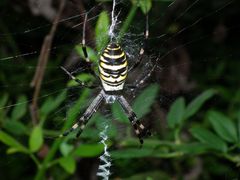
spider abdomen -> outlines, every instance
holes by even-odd
[[[117,91],[122,90],[127,76],[128,68],[128,64],[125,52],[122,49],[118,44],[112,43],[111,42],[104,50],[100,57],[99,63],[98,65],[100,77],[103,87],[105,91]]]

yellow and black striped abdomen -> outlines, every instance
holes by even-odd
[[[122,90],[127,76],[128,68],[128,64],[125,53],[118,44],[112,43],[111,42],[104,50],[100,57],[99,64],[98,63],[100,77],[103,87],[105,91],[115,91]]]

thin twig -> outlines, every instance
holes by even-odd
[[[65,1],[67,0],[62,0],[57,14],[55,18],[49,34],[45,36],[43,44],[41,50],[37,67],[34,77],[30,85],[32,87],[34,87],[33,100],[31,105],[30,106],[30,110],[33,124],[37,124],[38,120],[39,122],[38,103],[38,98],[40,93],[42,81],[44,76],[46,66],[48,61],[50,50],[54,36],[58,23],[57,23],[60,19],[61,15],[65,5]]]

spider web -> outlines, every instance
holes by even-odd
[[[150,78],[140,87],[133,91],[127,91],[131,97],[135,97],[142,91],[143,87],[147,87],[151,83],[159,83],[163,92],[157,99],[163,106],[169,106],[178,94],[191,92],[196,86],[190,75],[189,69],[191,65],[194,70],[201,69],[209,65],[210,59],[217,59],[222,58],[220,54],[209,53],[209,56],[202,57],[197,64],[202,67],[195,67],[194,57],[191,56],[191,50],[199,45],[203,41],[207,41],[210,37],[217,43],[222,41],[220,37],[226,35],[226,32],[239,33],[239,25],[231,23],[230,19],[224,20],[224,13],[231,10],[236,4],[235,0],[214,1],[212,6],[207,10],[205,14],[198,14],[197,10],[204,2],[198,0],[191,2],[185,1],[181,7],[181,1],[177,1],[169,2],[162,5],[167,6],[164,12],[158,12],[160,16],[156,16],[157,8],[162,9],[157,5],[158,1],[152,1],[155,5],[149,14],[149,28],[150,32],[148,52],[139,68],[129,75],[129,82],[136,82],[147,76],[153,67],[155,68]],[[35,45],[32,39],[42,39],[46,34],[51,26],[51,23],[46,23],[42,19],[38,22],[29,21],[25,22],[16,15],[15,21],[10,25],[6,31],[0,34],[2,44],[11,42],[11,38],[16,38],[20,45],[12,45],[4,49],[0,58],[1,69],[9,76],[1,79],[5,79],[1,85],[1,93],[9,92],[11,96],[15,94],[27,94],[28,100],[15,103],[17,101],[15,97],[10,97],[10,103],[1,107],[0,110],[5,111],[9,114],[13,108],[25,105],[31,102],[32,93],[28,83],[32,80],[23,77],[20,82],[15,82],[13,77],[24,74],[29,75],[34,73],[37,67],[36,64],[40,51],[40,44]],[[49,61],[46,70],[45,74],[52,74],[51,79],[44,79],[42,86],[42,92],[39,98],[39,103],[50,97],[68,89],[65,84],[66,80],[66,76],[59,68],[62,62],[56,59],[63,59],[63,57],[57,57],[60,52],[64,51],[64,56],[67,62],[72,61],[76,68],[72,68],[71,72],[79,72],[87,70],[81,66],[84,62],[74,63],[80,58],[73,51],[74,46],[80,42],[82,29],[82,20],[87,13],[93,15],[89,16],[88,23],[94,24],[99,16],[99,9],[106,3],[99,3],[80,15],[78,10],[74,10],[75,14],[61,19],[58,23],[60,23],[52,46],[49,50],[52,58],[59,62],[59,64]],[[144,39],[143,33],[145,20],[140,18],[138,22],[131,24],[129,29],[122,39],[122,45],[128,55],[131,64],[135,61]],[[79,88],[75,89],[71,89],[72,92],[68,93],[68,101],[50,116],[50,118],[59,116],[70,108],[78,98]],[[120,1],[117,5],[120,10],[116,32],[127,14],[122,7],[128,6],[131,3],[127,1]],[[214,23],[215,27],[213,26],[203,32],[199,32],[200,25],[206,23],[210,24]],[[54,123],[55,129],[60,129],[64,121],[58,119]],[[15,31],[14,25],[21,24],[21,30]],[[94,45],[94,39],[88,38],[88,45]],[[105,109],[104,113],[106,117],[111,116],[109,111]],[[2,12],[2,17],[8,17],[7,12]],[[199,51],[207,51],[202,47],[198,47]],[[141,13],[137,13],[137,17],[144,17]],[[151,14],[158,18],[151,20]],[[159,32],[152,32],[155,28],[159,29]],[[219,22],[215,22],[215,18],[220,18]],[[224,58],[232,57],[233,53],[229,53],[229,56]],[[157,63],[156,62],[157,57],[161,57]],[[61,89],[54,89],[60,85]],[[108,5],[111,10],[111,2]],[[15,47],[22,45],[20,49]],[[122,132],[121,127],[117,131]],[[187,33],[194,33],[192,36]],[[164,30],[168,25],[168,30]],[[111,12],[108,13],[110,18]],[[160,23],[164,20],[164,24]],[[199,70],[195,73],[200,73]],[[191,17],[192,13],[194,18]]]

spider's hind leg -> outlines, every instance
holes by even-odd
[[[147,136],[151,136],[151,132],[138,120],[137,121],[137,117],[136,114],[132,111],[128,117],[134,129],[136,134],[138,137],[141,144],[143,144],[143,138]]]
[[[134,129],[136,134],[138,137],[141,144],[143,144],[144,140],[143,142],[143,137],[148,136],[152,135],[151,134],[149,130],[138,120],[136,115],[129,104],[123,96],[119,96],[118,101],[121,105],[128,117],[128,118],[132,125]]]
[[[79,130],[76,135],[76,137],[80,136],[80,135],[88,121],[97,110],[101,103],[104,97],[103,94],[104,93],[102,90],[92,102],[84,113],[81,117],[70,129],[66,131],[61,135],[59,137],[67,136],[70,133],[79,128]]]

